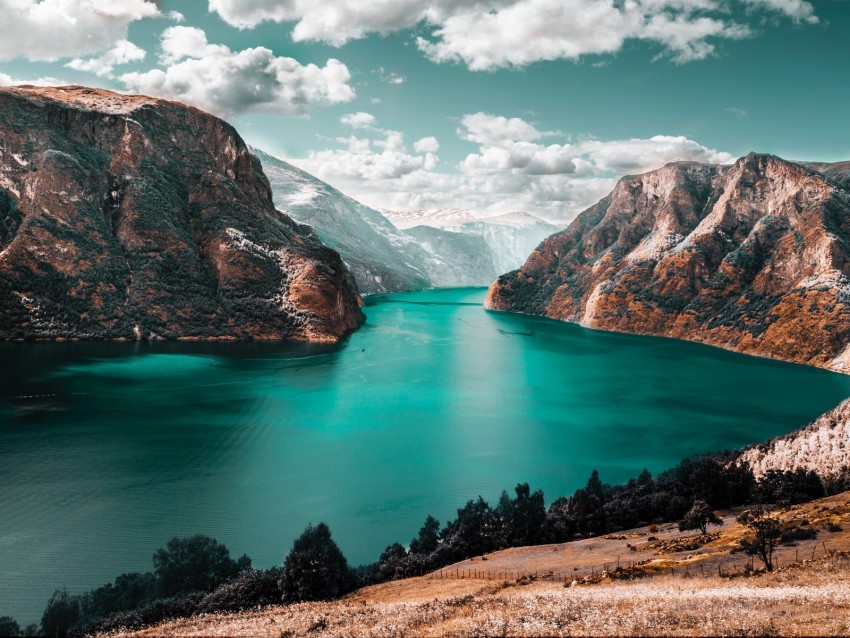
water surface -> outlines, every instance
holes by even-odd
[[[595,467],[608,483],[621,482],[646,468],[655,473],[694,453],[742,446],[791,430],[837,404],[850,393],[850,378],[821,370],[749,357],[680,341],[598,332],[543,319],[483,311],[481,289],[457,289],[370,297],[367,324],[341,345],[109,343],[5,344],[0,351],[0,615],[14,615],[23,625],[37,620],[52,590],[66,586],[74,593],[110,581],[121,572],[151,570],[151,554],[172,536],[205,533],[227,544],[234,556],[247,552],[261,568],[279,564],[306,523],[326,521],[351,563],[372,562],[389,543],[411,539],[429,512],[445,522],[466,499],[480,494],[491,501],[521,480],[543,489],[548,502],[581,486]]]

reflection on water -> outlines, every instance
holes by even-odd
[[[654,473],[695,452],[741,446],[794,428],[846,397],[850,379],[823,371],[747,357],[689,343],[589,331],[577,326],[482,310],[483,290],[460,289],[368,298],[368,324],[340,345],[245,343],[81,343],[0,345],[0,593],[0,615],[13,614],[26,623],[36,620],[53,588],[67,586],[74,592],[109,581],[121,572],[150,569],[152,551],[177,534],[208,533],[228,545],[235,554],[248,553],[260,567],[279,564],[297,534],[310,522],[326,521],[353,564],[374,560],[387,544],[411,539],[429,512],[444,522],[467,498],[480,494],[491,500],[521,480],[543,488],[549,501],[580,486],[595,467],[606,482],[621,482],[646,467]]]

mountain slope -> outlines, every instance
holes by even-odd
[[[423,289],[432,286],[423,261],[426,257],[415,245],[414,240],[400,231],[379,212],[360,203],[311,175],[285,162],[253,148],[269,178],[275,204],[278,208],[298,221],[310,225],[322,241],[339,252],[353,274],[362,293],[379,293]]]
[[[482,238],[487,246],[487,251],[496,269],[497,274],[517,268],[521,265],[529,253],[543,240],[559,230],[559,228],[525,212],[515,212],[492,216],[484,216],[479,212],[466,209],[432,209],[412,211],[383,211],[396,226],[410,233],[410,229],[429,227],[444,231]],[[481,254],[478,259],[484,261],[489,257]],[[492,278],[488,281],[483,281],[482,285],[490,284]]]
[[[681,338],[713,344],[738,351],[850,372],[850,196],[835,179],[826,177],[812,167],[765,155],[750,154],[729,167],[684,162],[671,164],[650,173],[622,178],[611,194],[580,215],[567,229],[547,239],[532,253],[521,269],[500,276],[488,293],[486,305],[492,309],[536,314],[602,329]]]
[[[311,231],[275,210],[263,170],[231,125],[196,109],[168,101],[77,87],[46,88],[18,87],[0,89],[0,338],[280,338],[336,340],[363,322],[356,284],[337,253],[321,244]]]

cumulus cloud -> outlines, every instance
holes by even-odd
[[[119,2],[104,2],[97,0],[0,0],[0,59],[23,58],[34,61],[54,61],[62,58],[79,57],[104,51],[127,39],[127,26],[132,22],[161,15],[156,3],[150,0],[123,0]]]
[[[87,59],[76,58],[64,65],[75,70],[94,73],[99,76],[111,77],[115,66],[143,60],[146,56],[146,51],[126,40],[121,40],[110,49],[98,56]]]
[[[439,151],[439,142],[434,136],[428,136],[420,139],[414,143],[414,151],[421,153],[435,153]]]
[[[344,115],[340,119],[341,123],[356,129],[369,128],[373,127],[376,122],[375,116],[371,114],[363,112],[358,112]]]
[[[461,118],[457,133],[460,139],[476,144],[477,148],[456,165],[444,171],[436,154],[440,144],[431,136],[414,142],[412,151],[408,150],[401,132],[370,128],[371,137],[353,136],[336,139],[343,148],[318,151],[293,162],[368,204],[380,208],[406,210],[423,208],[462,207],[493,212],[524,210],[556,222],[566,222],[609,192],[619,177],[655,169],[671,161],[686,160],[726,164],[734,159],[731,155],[702,145],[684,136],[658,136],[617,140],[584,139],[573,142],[561,132],[548,132],[523,119],[474,112]]]
[[[312,109],[349,101],[355,98],[354,89],[349,85],[350,73],[345,64],[330,58],[323,67],[312,64],[303,65],[293,58],[275,56],[271,50],[261,46],[236,52],[223,45],[209,43],[203,30],[194,27],[174,26],[165,30],[162,35],[160,61],[167,68],[123,74],[120,78],[128,90],[184,101],[224,117],[229,117],[252,111],[265,112],[291,116],[307,115]]]
[[[704,58],[714,53],[718,42],[749,37],[754,33],[747,21],[759,20],[759,14],[783,15],[797,23],[818,23],[812,3],[805,0],[370,0],[325,0],[320,3],[309,0],[209,0],[209,8],[231,24],[240,28],[250,28],[264,21],[293,22],[292,36],[296,41],[313,40],[338,46],[371,33],[385,34],[422,24],[425,34],[417,39],[418,48],[435,62],[461,62],[474,71],[525,65],[541,60],[574,59],[595,54],[616,54],[628,40],[641,40],[657,44],[661,53],[681,63]]]

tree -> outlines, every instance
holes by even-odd
[[[285,559],[280,584],[284,602],[326,600],[336,598],[350,591],[354,583],[353,575],[343,554],[331,537],[329,527],[324,523],[320,523],[316,526],[308,525],[300,537],[295,540],[291,551]]]
[[[504,490],[494,514],[499,527],[497,544],[501,547],[512,547],[536,544],[540,542],[543,538],[546,515],[543,492],[539,490],[532,493],[528,483],[522,483],[515,487],[516,497],[512,500]]]
[[[415,554],[429,554],[435,550],[439,543],[439,535],[440,525],[439,521],[429,514],[426,518],[417,538],[412,540],[410,544],[410,551]]]
[[[41,619],[41,634],[54,638],[65,638],[70,628],[75,625],[79,617],[79,603],[76,597],[70,595],[67,590],[55,590],[48,602]]]
[[[0,619],[0,636],[16,637],[21,635],[21,628],[14,618],[7,616],[2,616]]]
[[[679,522],[679,530],[682,531],[696,529],[700,529],[703,535],[707,533],[708,524],[723,525],[722,519],[718,517],[708,504],[703,499],[696,499],[691,508]]]
[[[250,559],[245,555],[237,561],[232,560],[226,546],[207,536],[195,535],[187,538],[173,538],[168,542],[167,547],[158,549],[153,555],[154,571],[157,582],[157,593],[159,597],[169,597],[178,594],[199,591],[210,591],[220,584],[235,577],[240,571],[250,568]]]
[[[740,544],[743,550],[749,555],[757,556],[763,563],[767,571],[773,571],[773,554],[781,536],[781,527],[779,521],[768,513],[760,504],[755,507],[745,511],[737,517],[738,522],[745,526],[751,531],[752,535],[743,539]]]

